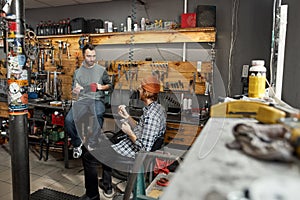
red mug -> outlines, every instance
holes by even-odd
[[[91,82],[90,87],[91,92],[96,92],[97,90],[97,83],[92,83]]]

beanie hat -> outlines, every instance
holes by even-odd
[[[145,78],[144,78],[141,83],[142,88],[147,91],[153,93],[159,93],[160,91],[160,83],[156,77],[154,76],[150,76]]]

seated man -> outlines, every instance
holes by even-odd
[[[90,44],[86,44],[82,50],[84,60],[80,68],[75,71],[73,77],[73,94],[77,95],[78,97],[77,101],[73,104],[71,109],[68,113],[66,117],[65,122],[66,129],[68,134],[71,139],[71,142],[74,148],[73,151],[73,158],[79,158],[82,152],[81,148],[82,144],[83,136],[78,134],[81,129],[81,125],[85,123],[91,116],[94,119],[92,131],[90,136],[88,136],[87,141],[88,146],[91,150],[97,143],[98,139],[98,135],[99,129],[101,129],[103,125],[103,115],[105,111],[105,107],[104,100],[105,96],[104,91],[110,89],[112,85],[110,78],[106,70],[103,66],[96,64],[96,51],[94,46]]]
[[[156,139],[164,134],[166,127],[166,113],[163,107],[157,102],[158,94],[160,90],[160,83],[155,77],[151,76],[144,79],[141,83],[141,85],[138,89],[140,95],[140,99],[144,102],[145,106],[143,109],[143,114],[137,122],[129,115],[123,105],[119,106],[118,112],[121,117],[125,119],[121,128],[124,133],[127,137],[116,144],[112,144],[108,139],[101,138],[98,148],[92,151],[85,151],[82,157],[84,169],[85,185],[86,193],[79,199],[84,200],[99,200],[100,198],[98,187],[98,164],[101,163],[103,171],[100,186],[103,190],[104,196],[109,197],[113,197],[112,184],[112,168],[125,171],[128,170],[128,164],[124,165],[124,162],[131,161],[133,162],[135,157],[140,150],[150,151]]]

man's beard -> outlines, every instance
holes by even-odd
[[[85,61],[87,67],[92,67],[95,63],[96,62],[92,61],[87,62]]]

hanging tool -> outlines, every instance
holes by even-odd
[[[196,80],[197,72],[194,72],[193,77],[193,83],[192,88],[195,93]]]
[[[48,62],[49,52],[49,50],[47,49],[45,49],[45,62]]]
[[[55,63],[54,53],[55,53],[53,45],[50,50],[49,57],[49,59],[52,61],[50,61],[53,66]]]
[[[67,42],[63,41],[62,44],[62,54],[66,54],[67,52]]]
[[[129,80],[127,71],[125,70],[123,70],[123,72],[125,75],[126,81],[128,81]]]
[[[121,74],[121,64],[118,64],[118,79],[120,82]]]
[[[67,54],[67,58],[70,59],[71,57],[70,50],[70,46],[71,44],[67,42],[66,41]]]
[[[39,72],[41,72],[45,70],[44,61],[44,52],[43,48],[40,52],[39,68]]]
[[[135,80],[138,81],[138,68],[136,68],[135,75]]]
[[[54,99],[57,100],[58,100],[58,96],[57,85],[57,71],[52,72],[54,73],[53,84],[53,91]]]
[[[166,78],[168,78],[168,70],[169,68],[168,61],[165,65],[166,74]]]
[[[55,42],[58,43],[58,47],[59,51],[58,53],[59,65],[57,65],[57,69],[62,69],[63,65],[62,67],[62,60],[63,46],[63,41],[60,40]]]
[[[79,52],[75,52],[75,55],[76,59],[75,57],[76,63],[76,68],[77,70],[80,66],[79,56]]]
[[[38,60],[39,50],[39,42],[34,31],[28,30],[26,30],[26,33],[24,43],[24,52],[27,58],[28,57],[30,60],[35,61],[37,58]]]
[[[83,36],[81,37],[80,37],[79,41],[78,41],[80,49],[83,49],[84,46],[89,43],[90,39],[89,41],[89,36]]]

